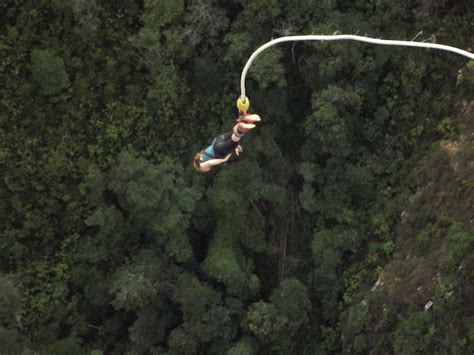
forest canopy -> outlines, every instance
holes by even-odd
[[[474,3],[470,1],[342,0],[122,0],[113,2],[102,0],[5,0],[0,8],[0,354],[365,354],[472,353],[474,349],[474,163],[474,64],[452,53],[412,48],[382,47],[359,43],[284,43],[267,50],[257,58],[246,77],[252,112],[260,113],[263,122],[243,139],[244,153],[206,174],[198,174],[191,165],[194,155],[220,133],[230,131],[238,115],[235,108],[241,70],[254,49],[276,37],[301,34],[357,33],[387,39],[414,39],[441,43],[473,51]]]

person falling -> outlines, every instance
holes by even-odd
[[[254,128],[261,120],[260,116],[256,114],[247,114],[241,116],[237,121],[232,131],[217,136],[209,146],[196,154],[193,163],[194,167],[197,171],[202,173],[210,171],[213,168],[228,161],[234,151],[238,157],[243,151],[242,147],[239,143],[243,135]]]

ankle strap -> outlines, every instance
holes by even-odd
[[[236,136],[241,137],[246,133],[244,132],[243,132],[236,126],[234,126],[233,132]]]

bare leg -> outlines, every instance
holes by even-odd
[[[235,125],[233,129],[233,133],[231,138],[234,142],[238,142],[243,135],[245,133],[251,130],[257,126],[253,123],[249,123],[245,121],[240,121]]]
[[[255,124],[261,121],[261,119],[259,115],[255,114],[248,114],[250,115],[243,116],[243,119],[239,119],[237,124],[235,125],[233,129],[233,133],[231,137],[232,141],[237,142],[239,142],[242,136],[245,132],[249,131],[254,128],[255,128]]]

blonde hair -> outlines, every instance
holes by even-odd
[[[193,161],[193,165],[196,171],[203,173],[202,172],[200,164],[201,160],[200,161],[202,154],[205,152],[202,150],[196,154]]]

